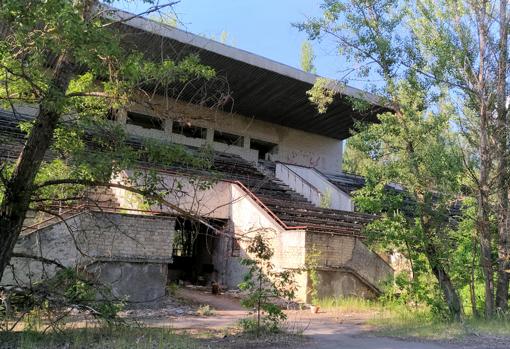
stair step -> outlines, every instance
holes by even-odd
[[[296,220],[317,219],[326,220],[334,222],[347,222],[355,224],[366,224],[372,221],[362,217],[353,217],[349,215],[337,214],[332,214],[318,211],[304,210],[297,210],[282,208],[280,207],[268,206],[273,212],[279,216],[291,217]]]

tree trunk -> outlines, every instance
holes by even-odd
[[[509,213],[508,184],[508,163],[507,159],[508,153],[508,126],[506,101],[507,97],[507,71],[508,49],[507,41],[508,37],[507,8],[507,0],[500,0],[500,4],[499,23],[500,27],[497,90],[497,120],[498,124],[496,137],[498,142],[498,170],[497,175],[498,183],[497,190],[498,244],[498,277],[496,293],[496,309],[503,311],[507,311],[508,306],[509,275],[507,271],[510,266],[510,255],[508,217]]]
[[[438,281],[440,287],[442,291],[450,312],[454,320],[459,321],[461,320],[462,312],[462,308],[460,299],[454,286],[448,274],[443,267],[443,266],[436,262],[427,255],[430,263],[431,263],[432,271]]]
[[[491,163],[489,139],[489,127],[490,117],[487,102],[487,80],[486,71],[487,49],[487,42],[489,39],[489,31],[487,21],[487,1],[474,2],[474,8],[477,18],[478,34],[479,38],[478,42],[479,48],[478,56],[479,60],[478,74],[476,80],[477,97],[479,105],[480,129],[480,142],[479,146],[480,162],[480,170],[478,188],[478,199],[477,228],[480,241],[480,245],[481,253],[480,258],[485,280],[485,315],[491,318],[494,314],[494,276],[492,256],[492,242],[489,221],[490,214],[489,205],[489,175],[491,167]]]
[[[475,278],[476,258],[476,250],[477,252],[476,240],[477,239],[473,238],[472,255],[470,275],[469,290],[470,288],[470,297],[473,317],[477,318],[479,317],[477,305],[476,294],[475,284],[476,280]]]
[[[60,109],[55,107],[62,101],[73,74],[72,65],[64,53],[58,60],[53,72],[53,78],[46,94],[41,100],[39,106],[39,111],[32,129],[23,150],[19,156],[13,173],[5,185],[5,195],[0,207],[0,280],[4,271],[10,260],[17,239],[21,231],[23,222],[29,207],[35,177],[40,167],[44,156],[52,142],[54,132],[61,114]]]
[[[427,239],[425,242],[425,253],[433,273],[437,280],[440,288],[443,293],[444,301],[445,299],[451,315],[454,320],[460,321],[462,316],[462,307],[460,298],[447,272],[441,262],[439,253],[433,242],[433,239]],[[424,221],[423,217],[421,217],[422,229],[424,229],[425,236],[432,236],[428,231],[427,225]]]
[[[481,161],[478,200],[477,227],[480,243],[480,256],[481,266],[483,271],[485,284],[485,315],[489,318],[494,315],[494,275],[492,262],[492,242],[489,224],[488,193],[488,173],[490,165],[488,146],[488,134],[487,116],[485,112],[483,117],[482,115],[480,134],[481,132],[480,153]]]

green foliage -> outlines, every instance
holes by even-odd
[[[173,282],[167,286],[167,288],[168,294],[173,297],[174,295],[175,297],[179,288],[179,285],[177,283]],[[174,244],[175,246],[175,243]]]
[[[313,86],[307,93],[309,101],[316,105],[318,112],[322,114],[326,112],[328,107],[333,101],[336,93],[331,87],[332,82],[328,79],[320,77],[316,79],[316,80]]]
[[[239,284],[239,288],[248,293],[247,297],[242,300],[240,304],[249,309],[255,309],[256,319],[245,319],[241,324],[243,328],[250,331],[254,330],[258,336],[261,331],[265,331],[274,332],[279,330],[280,323],[286,319],[286,315],[282,310],[274,301],[280,299],[293,300],[296,288],[294,281],[294,276],[293,272],[287,270],[281,271],[275,271],[271,259],[273,256],[273,251],[270,245],[258,231],[250,242],[246,249],[250,258],[243,258],[240,263],[248,268],[248,272],[245,274],[243,282]]]
[[[342,170],[347,173],[356,174],[362,176],[368,176],[369,172],[370,163],[372,160],[364,151],[360,151],[355,147],[351,145],[351,141],[349,138],[345,143],[345,149],[343,155],[342,162]]]
[[[157,60],[148,58],[143,53],[121,41],[122,36],[111,26],[111,21],[90,13],[85,1],[50,0],[33,2],[21,1],[4,1],[0,6],[0,20],[7,29],[0,39],[0,65],[5,83],[0,86],[0,102],[5,109],[15,105],[40,103],[59,116],[59,121],[53,133],[51,148],[53,159],[45,159],[36,179],[38,184],[53,180],[108,182],[123,170],[136,168],[142,160],[166,166],[181,163],[186,166],[196,166],[207,167],[208,151],[193,155],[177,147],[152,141],[145,142],[141,149],[135,149],[126,143],[128,136],[121,126],[107,119],[108,113],[126,109],[127,104],[139,102],[140,93],[146,94],[151,86],[157,86],[168,97],[177,97],[168,91],[178,91],[180,86],[190,81],[209,81],[215,78],[215,70],[200,63],[198,55],[185,56],[178,60],[163,58]],[[70,81],[66,91],[57,91],[52,81],[53,73],[48,64],[49,57],[68,60],[75,66],[83,68],[71,71]],[[81,194],[86,187],[76,184],[68,185],[47,186],[33,194],[39,205],[46,200],[56,200]],[[153,175],[150,181],[146,181],[147,187],[142,190],[155,195],[156,179]],[[25,134],[30,134],[34,122],[25,122],[20,125]],[[1,169],[3,177],[8,179],[12,172],[6,167]],[[142,1],[150,6],[153,1]]]
[[[315,54],[314,55],[312,44],[308,41],[304,41],[301,46],[300,63],[301,69],[306,72],[312,73],[316,74],[316,67],[314,66]]]
[[[200,339],[194,336],[190,333],[179,334],[168,328],[154,328],[144,327],[139,325],[133,326],[118,326],[114,327],[100,326],[91,326],[87,328],[64,328],[58,331],[49,332],[35,331],[5,332],[0,332],[0,340],[6,347],[27,349],[36,348],[41,349],[60,348],[65,347],[71,349],[79,349],[83,348],[98,349],[110,348],[121,349],[145,349],[149,348],[166,349],[193,349],[201,346]]]
[[[332,200],[332,192],[328,189],[321,195],[320,200],[320,207],[325,208],[331,208]]]
[[[60,331],[69,314],[72,309],[92,315],[100,324],[115,325],[124,322],[118,316],[119,311],[123,310],[125,304],[124,300],[115,299],[112,294],[110,288],[94,280],[89,279],[85,273],[69,268],[60,270],[52,277],[33,284],[31,290],[20,290],[9,296],[10,301],[14,315],[19,315],[27,330],[34,332],[51,330]]]
[[[435,316],[427,309],[410,310],[405,308],[400,308],[396,307],[389,309],[385,308],[368,323],[374,326],[379,334],[384,336],[409,337],[419,338],[431,340],[441,340],[464,339],[469,336],[484,337],[496,336],[507,337],[510,335],[510,328],[508,320],[504,319],[496,319],[492,320],[472,318],[468,318],[461,322],[453,322],[439,319]]]
[[[86,275],[71,268],[59,270],[53,278],[43,282],[52,292],[63,295],[62,303],[67,304],[71,304],[75,307],[87,309],[93,309],[94,315],[99,321],[111,324],[120,321],[117,315],[120,311],[124,309],[124,300],[107,300],[114,299],[108,287],[86,277]]]
[[[317,304],[322,309],[330,311],[338,311],[348,313],[361,313],[365,312],[372,313],[378,313],[385,310],[390,311],[400,307],[397,303],[381,302],[378,300],[372,300],[359,297],[324,297],[326,298],[321,298]]]
[[[210,305],[206,304],[205,305],[201,305],[196,311],[197,315],[202,316],[211,316],[215,314],[214,310]]]
[[[379,214],[380,218],[368,226],[366,230],[374,247],[390,253],[399,252],[411,263],[410,277],[398,277],[393,292],[405,296],[405,302],[426,303],[439,314],[443,313],[445,301],[458,319],[461,311],[455,289],[458,284],[452,284],[450,278],[453,256],[457,248],[456,239],[457,232],[453,231],[450,216],[451,205],[460,199],[465,170],[463,153],[451,124],[458,114],[448,86],[440,85],[434,86],[429,78],[419,73],[421,65],[416,64],[414,43],[398,35],[399,29],[406,26],[409,13],[405,3],[386,0],[359,1],[355,0],[338,1],[328,0],[322,3],[323,17],[310,19],[297,27],[309,33],[311,40],[331,35],[335,41],[341,54],[361,69],[357,71],[359,77],[366,77],[370,74],[380,77],[382,84],[373,90],[382,96],[381,101],[393,110],[378,115],[379,123],[367,125],[356,124],[355,135],[349,140],[346,169],[368,176],[365,187],[355,193],[355,205],[360,211]],[[315,87],[310,99],[323,111],[331,101],[323,86]]]
[[[305,258],[305,268],[308,274],[308,279],[310,282],[308,289],[308,294],[310,295],[312,304],[316,306],[319,302],[318,292],[320,279],[318,273],[318,268],[320,265],[321,252],[314,244],[310,250],[311,251],[307,251]]]

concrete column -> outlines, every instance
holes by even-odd
[[[127,110],[125,109],[119,109],[116,115],[116,122],[117,122],[122,125],[125,125],[127,121]]]
[[[162,121],[164,122],[163,123],[164,131],[166,135],[171,136],[172,134],[173,122],[174,121],[170,119],[166,119]]]
[[[212,128],[207,128],[206,143],[209,144],[213,144],[214,138],[214,129]]]

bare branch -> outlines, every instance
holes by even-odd
[[[58,268],[65,269],[66,267],[60,263],[54,260],[53,260],[40,256],[33,255],[22,253],[17,252],[13,252],[11,257],[22,258],[31,259],[39,261],[43,263],[50,264],[57,266]]]
[[[35,186],[34,191],[45,187],[57,185],[83,185],[95,187],[102,187],[117,188],[141,195],[148,199],[154,200],[161,205],[165,206],[185,217],[192,219],[199,222],[218,233],[223,233],[198,215],[195,215],[181,208],[165,199],[161,196],[147,190],[137,188],[130,186],[117,183],[102,182],[79,179],[59,179],[55,180],[49,180],[39,184],[40,185]],[[55,214],[50,212],[49,212],[51,214]]]
[[[127,22],[133,19],[156,12],[168,7],[171,7],[179,3],[181,1],[175,1],[160,5],[155,5],[150,7],[146,10],[137,14],[125,17],[127,13],[123,11],[118,10],[111,8],[109,12],[110,16],[108,17],[114,17],[110,15],[117,15],[115,16],[121,19],[115,21],[109,22],[103,25],[103,27],[108,27],[112,25]]]

